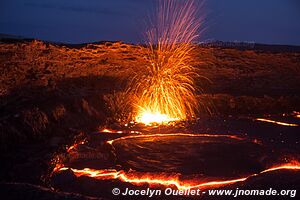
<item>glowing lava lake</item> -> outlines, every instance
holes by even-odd
[[[298,147],[295,142],[287,141],[279,132],[286,134],[286,138],[294,137],[299,130],[299,127],[287,125],[299,123],[299,119],[292,116],[284,117],[277,116],[270,120],[263,121],[258,118],[209,118],[196,121],[192,123],[180,122],[169,125],[152,127],[135,124],[114,130],[107,128],[94,133],[87,134],[84,139],[67,148],[66,153],[61,155],[52,174],[51,181],[53,187],[63,191],[79,193],[85,195],[112,198],[117,198],[111,194],[111,190],[116,187],[122,190],[129,188],[133,189],[158,188],[172,188],[183,190],[197,188],[203,191],[218,188],[256,188],[265,189],[271,187],[280,189],[283,185],[293,188],[297,187],[296,183],[300,181],[300,169]],[[289,150],[279,145],[283,140],[290,145]],[[270,123],[277,120],[286,122],[284,124]],[[202,199],[210,198],[203,194]],[[279,134],[283,137],[274,137]],[[188,195],[184,198],[193,198]],[[123,196],[122,198],[132,198]],[[210,126],[210,132],[207,131]]]

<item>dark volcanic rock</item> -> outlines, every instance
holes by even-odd
[[[1,199],[10,200],[28,200],[61,200],[100,200],[103,198],[95,198],[84,196],[77,194],[58,192],[56,192],[47,188],[35,185],[28,184],[24,183],[0,183],[0,195]]]

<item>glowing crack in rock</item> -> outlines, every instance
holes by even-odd
[[[290,126],[294,127],[299,126],[298,124],[294,124],[282,122],[268,119],[261,118],[257,118],[254,120],[259,121],[265,122],[272,123],[284,126]]]
[[[126,136],[122,137],[107,141],[107,143],[112,145],[115,142],[123,140],[132,139],[144,138],[155,137],[166,137],[175,136],[192,137],[223,137],[238,140],[245,140],[245,138],[239,137],[234,135],[230,135],[212,134],[201,134],[183,133],[172,133],[168,134],[148,134],[140,135]],[[254,143],[256,143],[255,141]]]
[[[186,180],[186,181],[179,180],[179,175],[168,176],[165,174],[155,174],[134,172],[130,172],[118,171],[114,169],[99,170],[87,168],[81,169],[77,169],[64,167],[59,170],[60,171],[66,170],[70,169],[77,177],[84,176],[91,177],[100,180],[110,180],[117,179],[123,182],[131,183],[132,184],[138,186],[145,184],[148,184],[150,187],[153,186],[175,187],[180,190],[186,190],[194,188],[202,189],[203,190],[212,188],[216,188],[229,185],[236,183],[245,181],[252,177],[267,173],[274,171],[285,170],[300,170],[300,164],[296,161],[292,161],[292,162],[275,166],[267,169],[258,173],[252,174],[251,175],[235,179],[223,180],[216,180],[204,182],[199,182],[194,180],[190,181]]]
[[[281,170],[300,170],[300,163],[296,160],[288,163],[280,164],[264,170],[258,173],[251,174],[247,176],[230,179],[224,179],[224,178],[213,180],[209,180],[203,181],[194,179],[190,180],[184,180],[180,178],[181,174],[169,173],[155,173],[139,172],[131,170],[128,173],[122,170],[118,171],[115,169],[99,169],[101,170],[87,168],[81,169],[77,169],[65,166],[58,164],[54,169],[53,173],[59,171],[70,170],[78,177],[85,176],[97,179],[98,180],[118,180],[122,182],[126,182],[136,186],[140,186],[146,184],[150,187],[155,187],[159,186],[166,187],[175,187],[180,190],[199,189],[203,190],[208,189],[221,187],[237,183],[246,181],[250,178],[263,174]],[[106,142],[112,145],[116,141],[131,139],[153,137],[166,137],[173,136],[196,137],[223,137],[238,140],[244,140],[246,139],[234,135],[200,134],[178,133],[173,133],[169,134],[154,134],[142,135],[126,136],[111,140]]]
[[[286,169],[289,170],[300,170],[300,162],[295,160],[293,161],[292,161],[288,163],[275,166],[272,167],[261,172],[262,173],[260,174],[269,172],[273,171]]]

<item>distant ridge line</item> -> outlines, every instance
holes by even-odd
[[[206,41],[197,43],[200,47],[207,48],[218,48],[227,49],[250,50],[259,51],[276,52],[280,53],[283,52],[291,52],[300,53],[300,46],[292,45],[269,44],[264,44],[252,42],[234,41],[220,41],[216,40],[214,41]],[[65,43],[59,42],[47,41],[31,38],[29,38],[7,34],[1,34],[0,32],[0,44],[3,43],[11,43],[30,42],[35,40],[39,41],[60,46],[65,46],[71,48],[79,48],[84,47],[91,44],[95,44],[114,43],[119,42],[123,43],[125,42],[117,41],[97,41],[86,43],[77,43],[79,44]],[[145,45],[139,44],[140,45],[145,46],[147,45]],[[139,45],[135,44],[131,44],[134,45]]]

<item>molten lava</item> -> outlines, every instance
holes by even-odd
[[[106,128],[102,130],[101,131],[101,132],[108,133],[113,133],[114,131]]]
[[[86,168],[81,170],[77,169],[69,168],[64,167],[60,169],[60,171],[69,169],[73,171],[74,174],[78,177],[82,176],[86,176],[94,178],[100,180],[106,180],[117,179],[123,182],[131,183],[131,184],[139,186],[147,183],[150,187],[154,186],[175,187],[180,190],[186,190],[196,188],[203,190],[207,189],[216,188],[236,183],[245,181],[250,178],[262,174],[280,170],[300,170],[300,165],[298,161],[294,161],[289,163],[276,166],[265,170],[255,174],[252,174],[248,176],[235,179],[223,180],[215,180],[204,182],[198,181],[192,180],[194,181],[184,181],[179,179],[179,175],[171,175],[167,176],[166,174],[154,174],[133,172],[129,172],[119,171],[112,169],[102,170],[98,170]]]
[[[140,116],[136,117],[136,121],[140,123],[144,123],[146,125],[159,124],[163,124],[167,123],[171,121],[176,121],[180,119],[175,118],[171,118],[169,117],[165,114],[156,113],[152,113],[144,112],[146,113],[141,113]]]
[[[298,124],[294,124],[282,122],[268,119],[260,118],[259,118],[255,119],[255,120],[259,121],[272,123],[284,126],[291,126],[295,127],[296,126],[300,126]]]
[[[143,138],[147,138],[151,137],[155,138],[162,137],[179,136],[190,137],[223,137],[238,140],[243,140],[245,139],[234,135],[230,135],[212,134],[201,134],[183,133],[171,133],[169,134],[148,134],[140,135],[126,136],[111,140],[107,141],[108,144],[112,144],[115,142],[122,140],[132,139]]]
[[[300,112],[294,111],[293,113],[296,118],[300,118]]]
[[[134,105],[136,114],[135,121],[147,124],[156,123],[161,124],[176,120],[182,120],[193,116],[197,106],[197,102],[195,94],[195,90],[194,77],[198,75],[195,68],[191,64],[194,58],[192,54],[196,46],[191,43],[198,37],[197,31],[200,27],[199,18],[196,16],[197,12],[195,1],[191,0],[181,1],[165,0],[161,0],[155,16],[155,20],[151,23],[151,27],[146,34],[147,35],[149,50],[146,57],[149,63],[144,70],[137,71],[127,91],[131,91],[136,98]]]
[[[246,176],[228,179],[222,178],[219,179],[205,178],[205,180],[200,180],[196,178],[188,179],[184,179],[182,175],[177,173],[171,173],[139,172],[131,170],[127,172],[122,170],[119,171],[115,169],[102,169],[100,170],[87,168],[81,169],[77,169],[61,165],[57,165],[54,170],[53,173],[58,171],[71,170],[77,177],[84,176],[90,177],[99,180],[120,180],[118,181],[129,183],[136,186],[147,185],[150,187],[173,187],[181,190],[198,189],[203,190],[217,188],[241,182],[247,181],[249,178],[258,176],[262,174],[269,173],[274,171],[285,170],[300,170],[300,163],[297,161],[290,161],[292,162],[277,165],[266,169],[258,173],[250,174]],[[112,140],[107,141],[107,143],[113,145],[114,142],[131,139],[153,137],[153,138],[160,137],[182,136],[183,137],[223,137],[236,140],[244,140],[246,139],[233,135],[222,135],[182,133],[172,133],[168,134],[146,134],[132,135],[120,137]],[[119,131],[108,130],[103,132],[118,133]],[[74,144],[74,147],[67,150],[73,149],[77,146]]]

